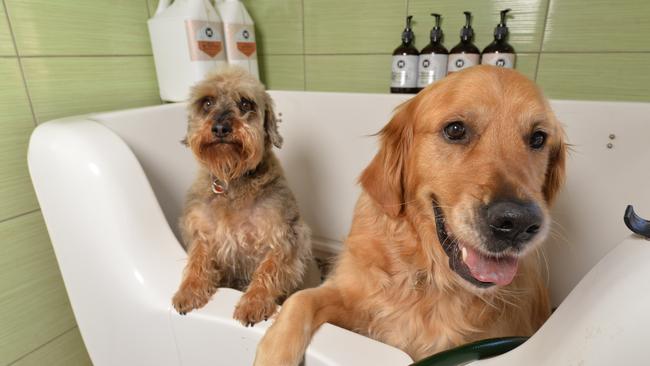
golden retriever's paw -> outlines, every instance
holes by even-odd
[[[263,320],[266,320],[276,312],[277,306],[273,298],[257,295],[250,295],[245,292],[235,309],[233,317],[244,325],[247,326],[251,326]]]
[[[193,310],[198,309],[206,305],[210,298],[207,294],[203,294],[204,291],[187,286],[182,286],[175,294],[172,300],[172,304],[173,306],[179,314],[184,315]]]

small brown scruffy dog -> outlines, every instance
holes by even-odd
[[[280,147],[282,143],[271,99],[261,83],[241,68],[226,68],[209,76],[193,88],[190,99],[188,132],[185,141],[201,164],[199,174],[189,191],[180,225],[184,244],[188,253],[188,260],[181,285],[171,302],[181,315],[205,305],[220,285],[245,290],[234,312],[234,318],[246,325],[252,325],[271,316],[276,310],[276,301],[296,289],[302,279],[307,262],[311,255],[310,231],[301,219],[295,199],[287,184],[281,167],[272,150],[272,146]]]

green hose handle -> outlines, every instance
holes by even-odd
[[[492,357],[505,353],[517,347],[526,341],[529,337],[505,337],[503,338],[495,338],[483,340],[471,343],[441,352],[428,357],[410,365],[411,366],[458,366],[469,362]]]

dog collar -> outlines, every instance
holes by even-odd
[[[227,185],[223,182],[214,177],[212,177],[211,189],[213,193],[219,195],[223,194],[227,192]]]

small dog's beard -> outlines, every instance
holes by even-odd
[[[254,169],[260,162],[263,156],[264,144],[264,136],[256,129],[249,126],[244,126],[235,129],[232,134],[228,139],[228,143],[220,143],[215,141],[210,130],[195,133],[189,139],[189,143],[194,153],[202,164],[218,179],[227,183],[245,174],[249,171]]]

